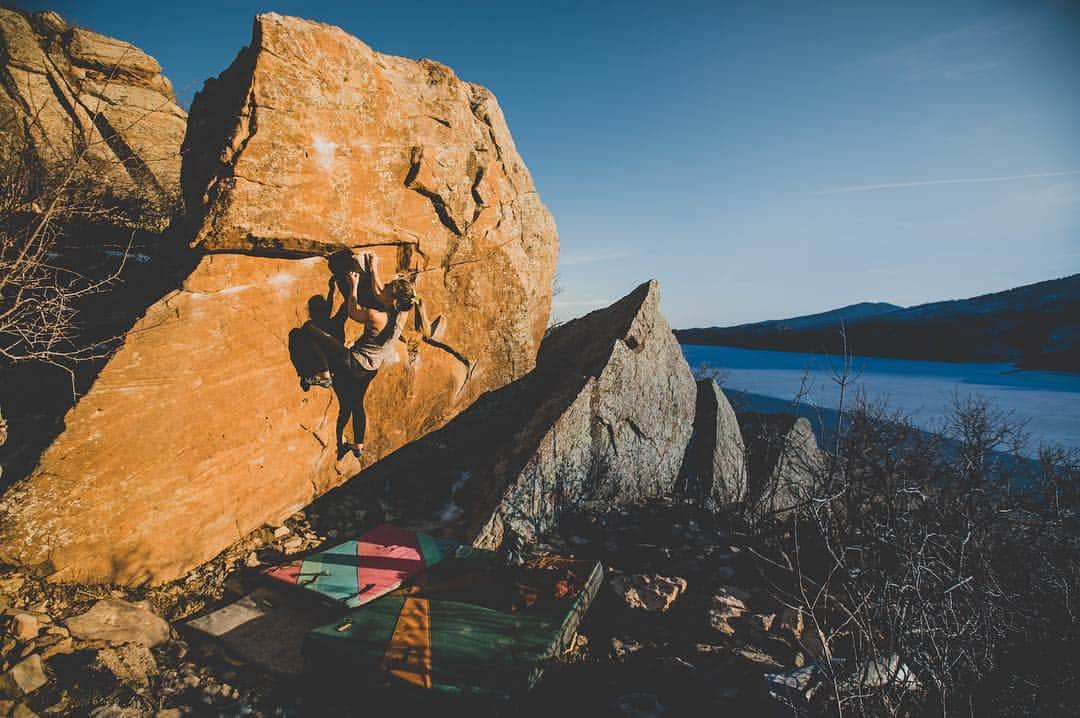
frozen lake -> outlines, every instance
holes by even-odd
[[[852,368],[855,378],[851,385],[873,399],[886,399],[890,407],[907,412],[923,429],[938,430],[954,396],[978,395],[1023,421],[1034,445],[1041,443],[1080,448],[1080,375],[1061,372],[1021,371],[1008,364],[930,362],[872,357],[852,357]],[[724,388],[792,401],[806,376],[808,389],[806,401],[820,407],[835,408],[838,402],[838,387],[832,379],[834,369],[843,360],[839,357],[715,346],[683,345],[683,351],[692,369],[707,366],[721,370]]]

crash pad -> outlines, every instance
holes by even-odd
[[[325,550],[313,553],[289,563],[265,570],[265,576],[298,587],[349,607],[361,606],[399,587],[409,578],[451,556],[468,556],[476,553],[478,549],[389,524],[383,524],[354,540],[347,541]]]
[[[185,627],[204,637],[217,641],[224,647],[230,656],[278,674],[298,677],[303,671],[302,644],[307,633],[346,609],[329,610],[311,602],[298,600],[268,587],[261,587],[240,599],[184,623]]]
[[[486,555],[446,558],[399,589],[348,613],[338,620],[310,631],[304,642],[306,675],[319,677],[325,685],[353,686],[359,681],[430,691],[506,700],[531,689],[539,679],[547,663],[567,646],[602,581],[603,571],[598,562],[546,557],[518,566],[506,566],[487,551]]]

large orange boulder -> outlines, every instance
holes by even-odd
[[[44,455],[37,470],[0,499],[0,560],[43,565],[58,579],[158,582],[178,577],[265,522],[277,521],[403,445],[441,426],[483,393],[513,381],[531,369],[548,320],[558,242],[552,218],[540,202],[492,94],[436,63],[381,55],[336,27],[272,14],[256,18],[253,42],[218,79],[209,81],[192,105],[182,178],[197,250],[209,250],[180,288],[152,306],[65,421],[66,429]],[[374,252],[386,275],[400,272],[414,278],[429,319],[442,315],[431,343],[411,323],[367,392],[368,433],[364,458],[336,460],[337,399],[325,388],[302,392],[287,349],[289,332],[307,318],[308,298],[327,292],[327,254],[344,247]]]

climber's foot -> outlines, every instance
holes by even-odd
[[[338,448],[338,460],[341,460],[347,453],[352,453],[354,457],[358,459],[361,457],[363,450],[363,444],[348,443],[342,442]]]
[[[317,386],[329,389],[332,385],[332,380],[329,372],[323,372],[309,377],[301,377],[300,381],[302,390],[307,392],[311,386]]]

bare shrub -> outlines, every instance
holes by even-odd
[[[886,406],[858,396],[844,414],[827,457],[800,506],[771,531],[761,526],[760,564],[781,602],[804,614],[809,629],[801,636],[808,654],[819,655],[828,686],[803,708],[809,713],[874,715],[951,714],[985,714],[1001,703],[992,685],[1012,656],[1034,642],[1078,642],[1080,627],[1073,603],[1080,588],[1080,540],[1075,529],[1080,465],[1074,452],[1044,448],[1036,462],[1022,456],[1023,426],[979,399],[955,400],[941,434],[929,434]],[[1023,705],[1034,711],[1059,709],[1038,685],[1041,667],[1028,664],[1037,676],[1010,691],[1010,712]],[[866,680],[867,666],[893,666],[886,680]]]
[[[103,276],[90,276],[80,268],[64,264],[56,245],[64,239],[65,230],[74,221],[108,221],[112,212],[86,193],[84,184],[61,180],[50,186],[34,175],[21,153],[9,151],[0,156],[0,253],[0,357],[9,362],[35,360],[68,368],[75,362],[99,357],[103,351],[102,347],[81,345],[77,336],[77,305],[82,298],[100,291],[119,274],[127,255],[121,256],[118,268]]]
[[[39,107],[29,107],[27,116],[12,116],[0,130],[0,360],[4,363],[36,361],[64,368],[70,374],[74,364],[104,357],[112,343],[80,341],[78,307],[83,300],[105,290],[121,274],[137,229],[161,230],[178,209],[176,197],[143,197],[136,190],[119,197],[111,190],[118,170],[125,175],[127,166],[143,162],[131,152],[107,161],[105,151],[121,132],[97,121],[104,109],[102,100],[126,56],[127,50],[103,79],[104,88],[84,103],[81,90],[74,89],[75,106],[88,108],[87,122],[70,121],[67,136],[51,136],[39,117],[50,98],[43,98]],[[112,252],[118,260],[111,264],[100,259],[111,252],[101,246],[93,262],[77,256],[84,235],[93,239],[93,227],[129,227],[128,244]],[[126,131],[167,106],[165,98],[158,108],[148,110],[121,130]],[[32,145],[36,141],[45,141],[49,161],[44,163]],[[21,124],[23,142],[16,126]]]

